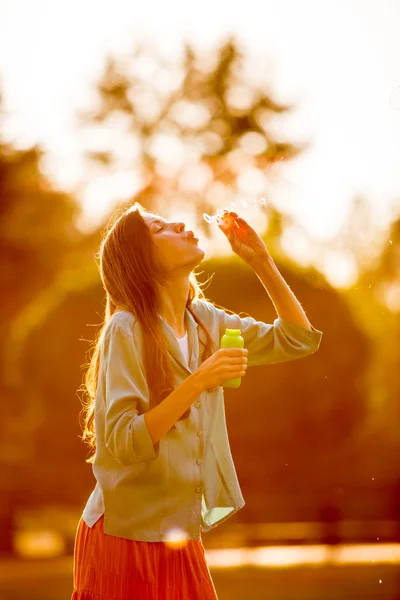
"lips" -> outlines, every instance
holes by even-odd
[[[193,235],[195,234],[191,231],[189,231],[186,236],[186,239],[190,241],[193,240],[199,241],[198,240],[198,238]]]

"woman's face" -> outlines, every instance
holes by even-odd
[[[170,222],[159,216],[148,213],[143,215],[150,232],[156,251],[157,259],[164,269],[168,271],[183,270],[183,274],[188,274],[203,260],[205,253],[199,246],[197,240],[192,238],[192,234],[185,231],[185,225],[181,222]]]

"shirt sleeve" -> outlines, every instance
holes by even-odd
[[[119,321],[114,321],[109,327],[106,334],[104,344],[105,374],[105,442],[106,446],[120,464],[124,466],[157,459],[159,455],[159,442],[153,445],[144,417],[144,412],[139,414],[140,404],[146,401],[146,383],[135,344],[132,329],[129,324]]]
[[[267,364],[289,361],[301,358],[316,352],[319,348],[323,333],[312,326],[312,331],[281,317],[276,318],[273,324],[258,321],[251,317],[241,317],[236,314],[230,314],[210,303],[218,318],[220,339],[224,334],[226,328],[239,329],[244,340],[244,345],[248,350],[248,366]]]

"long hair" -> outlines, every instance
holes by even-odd
[[[85,373],[83,383],[79,389],[87,396],[82,401],[84,417],[82,440],[88,444],[89,448],[93,453],[85,462],[93,463],[96,447],[96,438],[94,418],[95,400],[99,374],[100,350],[104,332],[111,317],[118,310],[130,311],[135,317],[145,335],[142,335],[145,374],[149,392],[149,408],[154,407],[173,391],[176,385],[176,381],[169,357],[159,315],[161,307],[158,285],[165,286],[168,281],[168,275],[161,268],[154,256],[154,242],[142,214],[149,213],[136,201],[108,226],[102,239],[98,255],[100,276],[106,293],[106,303],[104,320],[91,346],[92,354]],[[195,320],[205,333],[206,343],[200,340],[203,344],[202,361],[206,360],[217,349],[206,327],[194,313],[190,305],[198,299],[206,299],[201,286],[206,284],[199,284],[194,271],[189,274],[190,287],[186,306]],[[180,420],[189,418],[190,408],[181,415]]]

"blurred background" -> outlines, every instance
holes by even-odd
[[[147,209],[183,222],[196,233],[206,256],[198,271],[208,299],[235,312],[271,323],[276,317],[272,303],[253,271],[233,254],[223,232],[202,217],[230,204],[261,234],[277,266],[303,306],[312,325],[325,333],[318,353],[297,361],[251,368],[240,389],[224,391],[231,448],[246,504],[242,511],[202,538],[220,599],[400,599],[400,72],[399,3],[394,0],[301,1],[185,2],[74,1],[0,0],[0,284],[1,288],[0,457],[0,599],[62,600],[72,594],[72,557],[77,524],[95,482],[81,435],[79,387],[91,344],[103,319],[105,300],[95,259],[103,229],[114,211],[137,200]]]

